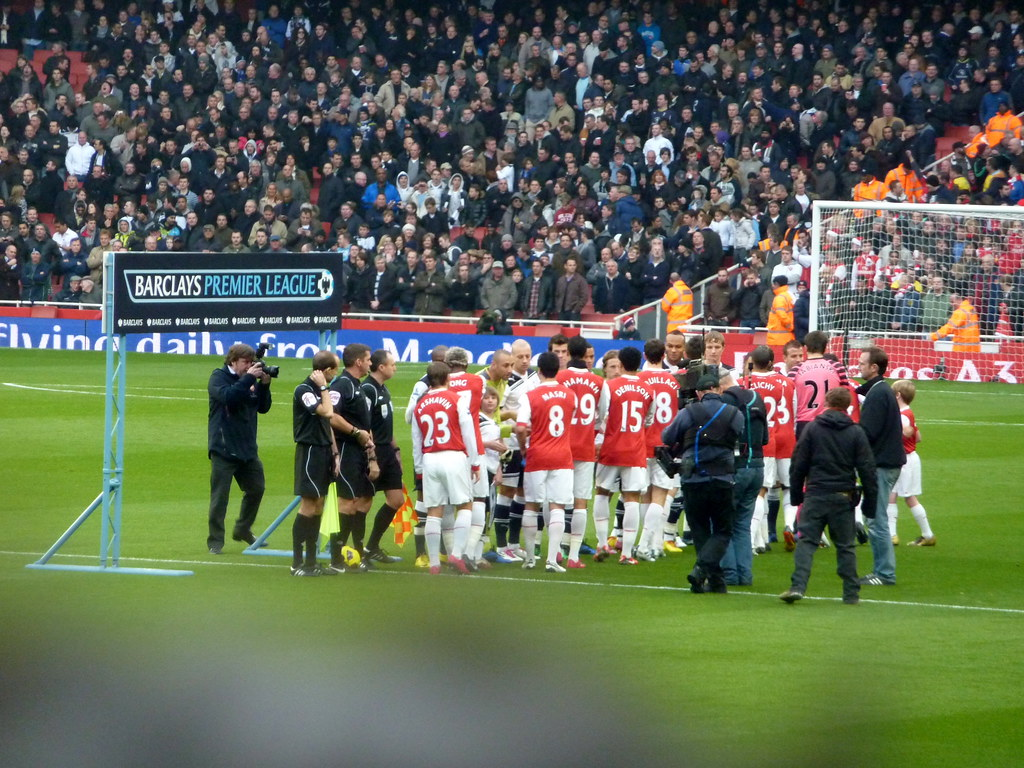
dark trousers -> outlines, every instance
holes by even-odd
[[[806,496],[801,509],[798,528],[800,537],[794,555],[794,570],[791,582],[793,589],[804,593],[810,576],[813,557],[818,549],[824,527],[828,525],[837,560],[837,573],[843,581],[843,597],[858,597],[860,588],[858,580],[855,547],[855,523],[854,510],[849,496],[840,492],[819,496]]]
[[[732,536],[734,512],[733,483],[718,478],[705,482],[682,484],[685,501],[685,513],[697,552],[696,566],[704,571],[711,584],[724,584],[724,577],[720,562],[728,547]]]
[[[234,535],[242,536],[250,532],[256,518],[265,489],[265,481],[263,464],[258,458],[247,461],[232,460],[215,453],[211,457],[211,493],[210,497],[208,546],[223,545],[225,538],[225,520],[232,480],[236,480],[243,494],[239,516],[234,525]]]

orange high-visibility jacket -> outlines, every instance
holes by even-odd
[[[770,346],[782,346],[795,337],[793,333],[794,325],[794,300],[787,286],[777,286],[774,290],[774,297],[767,323],[767,334],[766,343]]]
[[[1020,119],[1008,111],[1005,115],[995,114],[986,124],[985,129],[986,143],[992,147],[998,146],[1003,139],[1009,137],[1018,137],[1022,123]]]
[[[918,203],[923,202],[925,198],[925,188],[920,179],[914,171],[900,164],[890,171],[886,176],[884,184],[888,188],[893,181],[899,181],[901,184],[909,202]]]
[[[888,193],[888,188],[886,184],[876,179],[869,183],[859,182],[852,190],[852,197],[853,201],[880,201],[884,199]],[[864,216],[864,211],[857,209],[854,213],[857,218]],[[877,210],[876,215],[881,214]]]
[[[668,320],[667,325],[667,332],[683,328],[693,316],[693,292],[683,280],[677,280],[663,297],[661,304],[662,309],[666,312]]]
[[[942,338],[952,335],[953,341],[953,352],[980,352],[980,332],[979,319],[976,311],[969,299],[964,299],[958,308],[954,310],[947,323],[931,335],[931,340],[936,341]]]

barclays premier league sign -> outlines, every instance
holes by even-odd
[[[113,287],[113,315],[108,320],[111,331],[120,334],[160,331],[194,331],[290,329],[337,330],[343,301],[342,261],[340,255],[330,253],[238,254],[156,252],[113,253],[104,283]]]

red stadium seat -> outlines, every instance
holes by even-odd
[[[45,225],[48,231],[52,232],[54,228],[55,220],[55,215],[52,213],[38,213],[39,221]]]

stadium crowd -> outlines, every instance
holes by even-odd
[[[665,297],[681,321],[696,310],[689,287],[734,265],[704,293],[703,315],[716,323],[764,327],[771,317],[775,277],[783,274],[798,310],[810,260],[808,227],[815,198],[1013,205],[1024,201],[1024,153],[1017,111],[1024,107],[1024,30],[1021,11],[1000,0],[975,4],[821,3],[776,7],[764,0],[697,4],[635,2],[513,3],[289,2],[75,0],[73,7],[35,0],[18,11],[0,5],[0,116],[0,300],[98,303],[102,292],[101,253],[108,249],[245,252],[335,251],[345,260],[348,304],[353,311],[426,315],[489,313],[500,322],[511,317],[577,319],[585,311],[615,313]],[[887,215],[831,221],[822,286],[828,324],[930,331],[949,316],[948,289],[971,301],[991,330],[1003,304],[1019,334],[1024,229],[984,219]],[[938,141],[954,126],[972,126],[949,159],[936,158]]]

